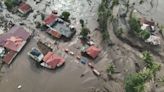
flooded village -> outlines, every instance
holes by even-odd
[[[164,92],[164,66],[163,62],[164,56],[164,42],[163,37],[164,33],[163,24],[164,17],[163,6],[164,2],[161,0],[1,0],[0,3],[0,92],[76,92]]]

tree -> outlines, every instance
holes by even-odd
[[[65,11],[63,11],[61,15],[62,19],[66,21],[68,21],[70,14],[69,12]]]
[[[5,0],[4,3],[7,7],[8,10],[10,10],[18,4],[20,3],[20,0]]]
[[[81,19],[80,20],[81,27],[84,27],[84,21],[85,20]]]
[[[160,65],[155,63],[154,62],[152,57],[148,51],[144,51],[143,53],[143,57],[142,57],[144,62],[146,63],[146,67],[145,70],[138,72],[140,73],[135,73],[128,75],[125,79],[125,88],[126,92],[144,92],[144,83],[149,80],[153,78],[154,77],[155,77],[156,72],[159,71],[160,67]]]
[[[112,10],[114,6],[119,4],[119,0],[112,0],[112,4],[111,8]]]
[[[80,34],[82,37],[82,39],[87,39],[88,35],[90,32],[91,31],[87,28],[83,27],[81,30]]]
[[[131,30],[132,30],[137,33],[139,33],[143,30],[140,29],[140,25],[138,20],[134,17],[132,17],[131,19],[130,17],[129,24],[131,28]]]
[[[143,4],[144,2],[144,0],[140,0],[139,3],[139,4]]]
[[[5,2],[4,2],[7,7],[8,10],[12,9],[14,6],[14,0],[5,0]]]
[[[160,65],[155,63],[154,62],[152,57],[148,51],[144,51],[143,54],[143,59],[146,64],[146,68],[147,66],[148,70],[149,68],[152,73],[152,75],[155,75],[156,73],[156,71],[160,70]]]
[[[131,74],[126,77],[125,82],[125,88],[126,92],[144,92],[144,82],[145,80],[142,73],[133,73],[135,74]]]
[[[146,30],[141,30],[141,32],[139,34],[141,38],[145,40],[149,38],[150,36],[150,32],[149,32]]]
[[[109,0],[102,0],[101,4],[99,5],[98,12],[98,18],[99,28],[101,32],[103,40],[104,41],[109,41],[110,39],[110,38],[107,28],[108,24],[108,20],[109,18],[112,14],[111,15],[111,10],[109,8]]]

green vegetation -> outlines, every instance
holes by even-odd
[[[130,17],[129,24],[131,28],[131,30],[132,30],[137,33],[139,33],[143,30],[140,29],[140,25],[138,20],[134,17],[132,17],[131,19]]]
[[[123,29],[121,28],[120,28],[115,31],[116,35],[116,36],[121,37],[123,33]]]
[[[112,0],[112,6],[109,8],[113,9],[113,7],[119,4],[119,0]]]
[[[145,62],[146,66],[145,70],[141,71],[141,72],[128,75],[125,80],[125,88],[126,92],[144,92],[144,86],[145,82],[153,78],[154,77],[155,77],[156,72],[160,70],[160,65],[154,62],[153,58],[152,57],[148,51],[144,51],[146,52],[143,52],[143,61]]]
[[[42,30],[40,31],[45,31],[48,27],[45,25],[40,25],[36,28],[40,28]]]
[[[44,20],[45,18],[45,14],[41,13],[41,19]]]
[[[149,38],[150,36],[150,32],[149,32],[146,30],[142,30],[139,34],[140,38],[144,39],[145,40]]]
[[[85,20],[81,19],[80,20],[81,27],[84,27],[84,21]]]
[[[140,0],[139,3],[139,4],[143,4],[144,2],[144,0]]]
[[[68,21],[69,19],[70,13],[66,11],[63,11],[61,15],[61,17],[64,21]]]
[[[159,28],[159,32],[163,37],[163,34],[164,26],[162,25],[160,25]]]
[[[115,68],[113,64],[110,64],[107,69],[106,71],[108,75],[110,75],[114,73],[115,71],[115,69],[113,68]]]
[[[84,27],[82,27],[80,34],[83,40],[84,38],[86,40],[88,37],[88,33],[89,35],[90,31],[88,28]]]
[[[108,0],[102,0],[101,4],[99,5],[98,12],[98,21],[100,30],[102,34],[103,41],[109,41],[110,39],[110,37],[107,29],[108,21],[108,20],[111,15],[111,11],[108,6],[108,2],[109,4]]]
[[[155,71],[158,71],[160,69],[160,65],[155,63],[154,62],[153,58],[152,57],[148,51],[144,51],[146,52],[143,52],[143,59],[146,64],[146,68],[147,66],[148,70],[149,68],[153,75],[157,72]]]
[[[17,0],[5,0],[5,2],[4,2],[7,7],[8,10],[10,10],[14,7],[16,6]]]
[[[146,31],[148,30],[143,30],[142,31],[141,26],[139,22],[135,17],[131,17],[129,21],[129,24],[131,28],[131,32],[132,30],[133,32],[134,33],[139,37],[145,40],[149,38],[150,36],[150,32]]]

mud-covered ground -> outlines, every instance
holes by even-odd
[[[0,14],[2,16],[6,16],[4,15],[9,14],[13,17],[7,18],[8,22],[10,20],[18,25],[21,21],[27,25],[24,25],[29,31],[36,30],[36,36],[30,40],[30,41],[16,58],[13,63],[9,66],[5,65],[2,68],[0,76],[1,76],[0,86],[0,90],[3,92],[55,92],[92,92],[96,90],[96,92],[102,92],[98,89],[104,90],[104,92],[124,92],[124,77],[128,74],[133,72],[137,70],[136,65],[134,64],[138,63],[142,68],[143,62],[140,58],[141,52],[127,44],[118,39],[115,35],[112,30],[113,30],[111,25],[108,26],[110,37],[112,41],[115,45],[111,47],[104,47],[101,41],[101,34],[97,31],[93,30],[98,26],[97,21],[97,10],[99,3],[100,5],[100,0],[44,0],[36,5],[33,0],[26,0],[31,5],[34,10],[25,20],[15,14],[11,14],[5,8]],[[68,48],[73,51],[77,54],[79,53],[78,47],[81,46],[78,37],[80,30],[79,19],[84,19],[86,24],[91,31],[91,38],[95,41],[96,45],[102,49],[100,56],[96,59],[92,61],[97,69],[102,73],[102,77],[96,77],[87,65],[79,64],[76,58],[69,55],[60,50],[55,49],[57,53],[65,57],[66,62],[65,66],[59,69],[55,70],[48,70],[44,68],[38,67],[34,62],[34,61],[27,56],[27,52],[33,47],[37,47],[36,43],[39,38],[54,42],[54,39],[50,38],[45,32],[40,31],[35,28],[35,21],[41,21],[41,16],[37,12],[37,11],[45,13],[46,15],[50,14],[52,10],[58,10],[60,14],[62,10],[63,11],[71,11],[71,23],[77,28],[77,32],[71,41],[67,42],[60,41],[58,45],[64,48]],[[163,0],[159,0],[157,7],[148,12],[145,12],[149,9],[138,7],[137,9],[142,10],[143,15],[148,16],[152,18],[160,23],[164,24],[164,16],[163,18],[164,12],[161,10],[164,9],[164,4]],[[115,65],[115,70],[116,72],[113,76],[114,80],[108,80],[108,78],[106,75],[106,70],[107,66],[111,63]],[[162,87],[158,87],[156,92],[162,92],[164,91]],[[154,59],[159,60],[160,64],[163,61],[158,57],[154,56]],[[20,89],[17,88],[18,85],[22,85],[22,88]],[[159,74],[162,76],[163,72],[162,73],[163,67]],[[80,77],[82,73],[86,76]],[[37,15],[36,19],[32,16]]]

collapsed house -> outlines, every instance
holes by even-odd
[[[155,34],[156,30],[157,31],[155,23],[153,20],[149,21],[144,18],[142,18],[140,19],[141,29],[143,30],[147,30],[147,31],[151,33],[149,34],[151,34],[149,38],[144,41],[153,45],[160,45],[160,37]]]
[[[53,14],[51,14],[48,16],[43,20],[43,24],[47,26],[48,28],[46,31],[47,33],[56,38],[61,38],[62,37],[66,39],[69,39],[73,37],[73,36],[76,32],[75,28],[71,26],[70,26],[55,14],[51,13]]]

